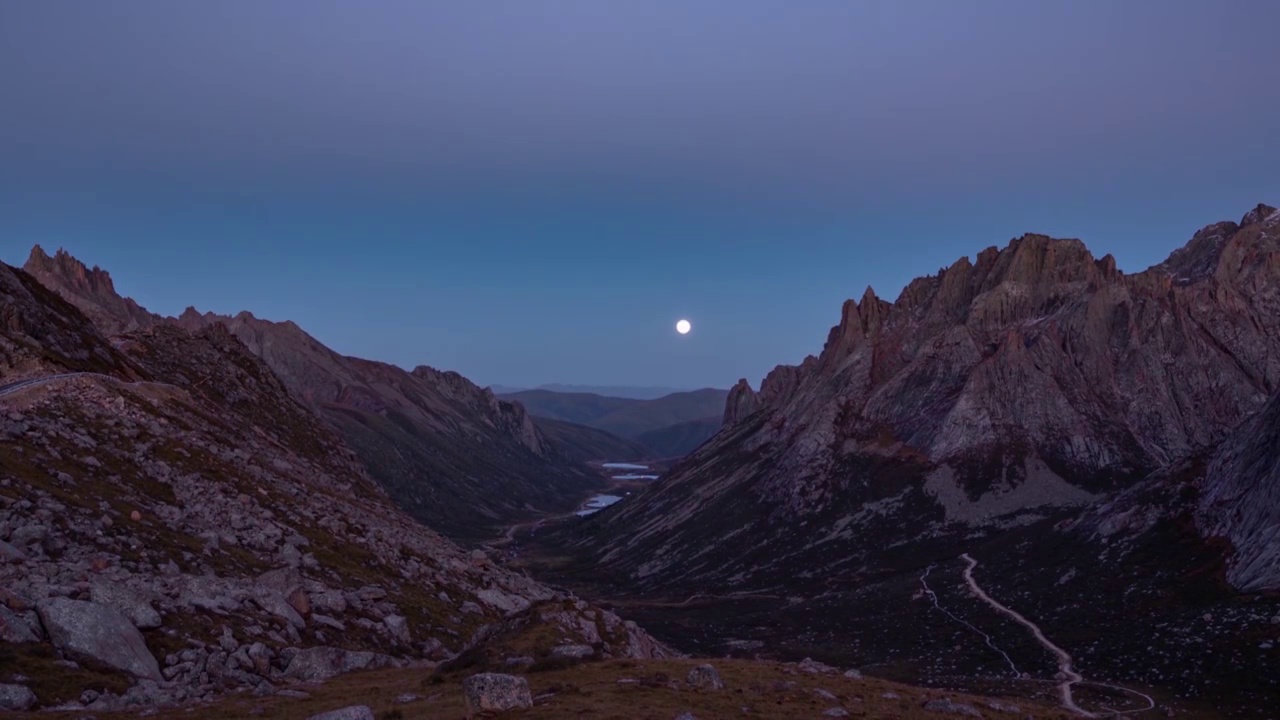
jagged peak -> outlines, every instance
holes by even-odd
[[[1278,212],[1276,208],[1262,203],[1259,203],[1244,215],[1239,223],[1239,227],[1243,228],[1270,219]]]
[[[740,378],[735,385],[731,387],[726,398],[725,409],[723,416],[723,424],[727,426],[735,423],[754,413],[760,407],[760,400],[757,394],[752,388],[750,382],[745,378]],[[762,381],[762,390],[765,385]]]

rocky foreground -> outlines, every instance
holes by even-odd
[[[798,718],[895,718],[917,720],[982,717],[993,720],[1060,719],[1073,717],[1045,702],[1003,697],[983,697],[900,685],[811,662],[785,664],[747,661],[615,660],[514,676],[498,673],[456,673],[402,669],[382,670],[346,675],[320,685],[296,685],[284,696],[230,698],[201,708],[199,717],[221,719],[260,717],[287,720],[388,720],[403,718],[517,717],[535,719],[590,717],[602,720],[710,720],[733,717],[791,720]],[[191,712],[161,709],[151,716],[160,719],[192,717]],[[73,713],[40,713],[38,717],[79,717]]]
[[[191,332],[163,324],[106,339],[84,315],[21,271],[0,265],[0,641],[0,709],[55,708],[90,712],[210,703],[229,694],[293,697],[293,686],[356,670],[406,667],[424,675],[439,664],[464,656],[473,664],[508,668],[605,658],[656,658],[672,654],[630,622],[491,563],[482,551],[467,551],[401,512],[329,427],[295,399],[270,369],[221,324]],[[32,378],[45,380],[15,389],[12,383]]]

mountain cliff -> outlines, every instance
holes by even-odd
[[[335,427],[372,474],[407,512],[435,529],[461,539],[492,536],[503,525],[539,512],[569,510],[600,479],[547,439],[520,405],[503,401],[458,374],[421,366],[409,372],[389,364],[344,356],[329,349],[292,322],[273,322],[242,312],[234,316],[201,313],[190,307],[179,318],[159,318],[118,295],[108,274],[99,268],[90,269],[60,249],[52,259],[36,246],[25,266],[31,275],[83,311],[106,335],[168,323],[192,332],[222,324],[267,365],[296,399],[311,406]]]
[[[688,577],[732,579],[734,586],[786,569],[781,547],[801,548],[820,541],[827,552],[866,537],[941,537],[965,526],[994,528],[1029,522],[1064,507],[1081,506],[1215,442],[1260,407],[1280,385],[1280,213],[1262,205],[1238,223],[1219,223],[1201,230],[1167,262],[1132,276],[1120,273],[1110,255],[1096,260],[1080,242],[1029,234],[909,284],[892,304],[867,291],[860,300],[847,302],[820,355],[769,372],[758,393],[741,381],[727,398],[724,430],[655,486],[586,523],[603,560],[653,588]],[[742,552],[744,544],[774,548],[764,555]],[[842,561],[855,566],[866,550],[856,550]]]

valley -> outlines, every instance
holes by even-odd
[[[867,294],[846,304],[820,355],[772,371],[763,382],[642,400],[536,390],[501,399],[457,374],[421,366],[412,371],[331,352],[292,323],[194,312],[164,319],[119,296],[104,271],[35,248],[26,271],[4,268],[4,431],[0,526],[7,592],[0,596],[0,628],[20,653],[0,656],[0,676],[18,677],[50,647],[87,662],[36,679],[41,704],[104,710],[200,703],[214,713],[230,691],[269,697],[358,668],[448,708],[452,685],[479,671],[527,670],[553,715],[588,697],[601,713],[618,712],[620,684],[644,687],[655,709],[703,702],[668,669],[686,658],[713,658],[725,673],[805,673],[912,686],[921,703],[884,710],[906,716],[956,694],[1008,699],[1072,716],[1264,717],[1280,700],[1274,662],[1280,627],[1274,493],[1280,390],[1280,212],[1261,205],[1240,222],[1209,225],[1164,264],[1128,277],[1075,242],[1028,235],[909,285],[895,304]],[[142,668],[54,633],[59,602],[79,612],[122,612],[120,632],[153,660]],[[792,694],[791,681],[742,680],[756,699],[784,707],[802,697],[869,713],[866,688]],[[690,422],[710,434],[673,458],[648,443],[652,432],[683,437]],[[414,690],[400,673],[417,669],[433,679]],[[1145,379],[1158,365],[1173,383],[1154,386]],[[714,424],[701,420],[715,403],[724,407]]]

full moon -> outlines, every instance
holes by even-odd
[[[688,334],[691,329],[691,324],[688,320],[682,319],[676,323],[676,329],[678,333],[682,334]]]

